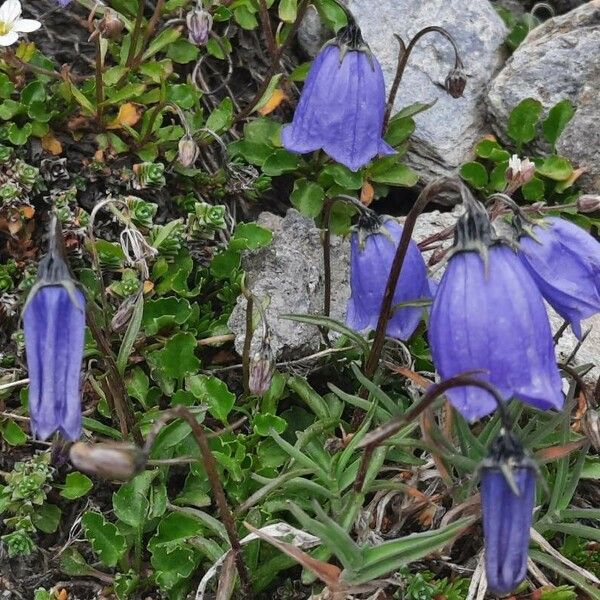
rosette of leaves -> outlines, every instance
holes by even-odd
[[[159,255],[169,262],[173,261],[180,251],[183,246],[185,239],[185,226],[180,220],[170,221],[167,225],[154,226],[151,232],[149,243],[159,252]]]
[[[14,282],[12,278],[6,265],[0,265],[0,293],[9,292],[14,288]]]
[[[13,169],[14,175],[20,186],[27,191],[31,191],[38,181],[39,179],[39,169],[19,159],[16,159],[13,164]]]
[[[226,228],[226,207],[223,205],[214,205],[204,202],[196,202],[194,205],[194,212],[188,217],[187,230],[189,235],[195,238],[202,239],[214,239],[215,232]]]
[[[13,149],[10,147],[4,145],[0,145],[0,164],[4,165],[8,163],[11,159],[13,154]]]
[[[163,188],[166,184],[164,173],[165,168],[163,163],[144,162],[134,165],[134,170],[136,177],[135,187],[139,189],[148,188]]]
[[[131,269],[124,269],[121,280],[113,282],[109,287],[110,290],[117,295],[123,297],[130,296],[138,291],[140,287],[140,282],[135,271]]]
[[[157,212],[158,206],[154,203],[148,202],[136,196],[129,196],[124,199],[128,207],[131,218],[134,224],[139,227],[151,228],[153,224],[153,220]]]

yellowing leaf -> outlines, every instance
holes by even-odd
[[[366,180],[365,180],[361,189],[361,193],[360,200],[363,205],[368,206],[372,203],[374,196],[375,191],[372,185]]]
[[[52,132],[50,132],[41,138],[41,143],[43,149],[48,152],[55,156],[60,155],[63,150],[61,142],[54,136]]]
[[[34,42],[25,43],[27,42],[21,42],[17,48],[16,53],[17,58],[18,58],[24,62],[27,63],[32,59],[34,55],[36,50]]]
[[[125,125],[132,127],[138,122],[141,115],[141,110],[133,103],[129,102],[120,106],[119,111],[114,120],[110,122],[107,126],[108,129],[118,129]]]
[[[287,100],[287,97],[283,90],[276,88],[273,92],[271,96],[264,105],[257,111],[263,116],[267,115],[273,111],[285,100]]]

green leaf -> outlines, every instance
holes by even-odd
[[[236,396],[229,391],[225,383],[219,379],[215,377],[207,375],[197,375],[186,378],[186,389],[190,391],[194,396],[202,402],[208,405],[208,410],[212,416],[227,424],[227,418],[235,403]]]
[[[168,340],[163,349],[152,352],[148,354],[148,361],[158,376],[158,383],[166,384],[168,380],[182,381],[185,376],[198,370],[200,366],[200,362],[194,354],[197,343],[195,338],[190,332],[179,332]]]
[[[345,10],[340,6],[336,0],[314,0],[313,4],[317,9],[321,18],[327,24],[329,28],[336,32],[343,26],[347,25],[348,19]]]
[[[36,509],[32,515],[32,522],[38,529],[48,534],[56,532],[60,523],[61,511],[59,507],[53,504],[45,503],[44,504],[36,508]]]
[[[258,102],[253,108],[253,112],[259,111],[261,109],[266,105],[271,98],[282,76],[282,73],[278,73],[271,78],[268,85],[266,90]]]
[[[319,178],[320,181],[330,179],[343,188],[350,190],[360,190],[363,184],[363,175],[359,172],[353,172],[345,166],[337,163],[328,166],[323,169]]]
[[[8,138],[12,144],[19,146],[24,145],[27,141],[32,132],[32,127],[31,123],[25,123],[23,127],[19,127],[16,123],[12,122],[8,129]]]
[[[145,332],[149,337],[176,325],[183,325],[189,319],[192,314],[192,308],[188,300],[184,298],[178,298],[174,296],[169,296],[153,300],[149,300],[144,303],[142,320],[141,322]]]
[[[181,35],[181,31],[176,28],[168,28],[161,31],[158,35],[153,37],[152,41],[143,55],[143,61],[146,61],[165,47],[175,42]]]
[[[290,197],[292,205],[302,214],[308,217],[315,218],[321,213],[324,201],[324,191],[322,187],[317,184],[304,179],[297,179],[294,184],[294,188]]]
[[[222,132],[230,128],[233,121],[233,104],[230,98],[226,97],[219,105],[217,108],[212,111],[207,120],[206,125],[208,129],[217,133]]]
[[[251,30],[255,29],[258,25],[258,21],[256,17],[255,12],[250,10],[247,6],[241,5],[243,6],[239,6],[233,10],[234,17],[236,21],[242,28],[247,30]]]
[[[94,574],[94,570],[91,566],[87,564],[84,558],[73,546],[68,546],[60,556],[60,565],[61,571],[67,575],[75,577],[80,576],[89,576]]]
[[[279,18],[283,21],[288,23],[292,23],[296,20],[297,10],[297,0],[280,0],[278,10]]]
[[[437,99],[429,103],[421,102],[416,102],[412,104],[408,105],[400,110],[399,112],[394,115],[393,119],[399,119],[414,116],[431,108],[437,103]]]
[[[14,92],[15,88],[14,84],[10,81],[9,77],[4,73],[0,73],[0,98],[4,99],[10,97],[13,92]]]
[[[556,155],[552,155],[545,159],[541,165],[537,165],[536,168],[537,173],[554,180],[559,181],[563,181],[569,178],[573,172],[572,166],[568,159]]]
[[[474,188],[480,190],[485,188],[488,183],[488,173],[484,166],[478,162],[470,162],[462,165],[460,169],[460,176]]]
[[[194,86],[189,84],[177,84],[175,85],[169,85],[167,89],[167,99],[176,104],[181,108],[186,109],[191,109],[196,103],[199,97],[198,89]]]
[[[545,139],[554,147],[558,139],[564,130],[566,126],[575,114],[575,110],[573,105],[570,100],[566,99],[557,103],[549,112],[548,116],[543,123],[543,131]]]
[[[543,181],[537,177],[533,177],[532,179],[522,186],[521,191],[525,199],[533,202],[541,200],[544,198],[545,190],[545,186]]]
[[[257,249],[266,246],[271,242],[273,234],[269,229],[260,226],[255,223],[250,222],[242,223],[237,224],[230,242],[230,247],[237,249]]]
[[[397,146],[406,141],[412,134],[415,130],[416,126],[414,119],[410,117],[400,117],[396,116],[390,120],[384,139],[392,146]]]
[[[141,529],[146,521],[150,505],[148,498],[151,485],[154,479],[158,474],[158,470],[151,470],[142,472],[129,482],[121,486],[119,490],[113,494],[113,509],[118,519],[127,525],[136,529]]]
[[[128,84],[117,90],[107,90],[107,98],[104,103],[106,105],[111,105],[120,103],[132,99],[137,99],[146,89],[146,84]]]
[[[12,446],[18,446],[22,445],[26,443],[28,438],[24,431],[12,420],[7,420],[2,429],[2,436],[7,443]]]
[[[200,49],[194,44],[185,39],[177,39],[176,41],[169,45],[166,56],[170,59],[179,64],[186,64],[197,59],[200,53]]]
[[[87,539],[90,543],[94,552],[105,566],[114,567],[127,550],[127,544],[125,539],[114,524],[107,521],[101,513],[90,511],[84,514],[81,521]]]
[[[283,433],[286,429],[288,424],[285,419],[269,413],[259,413],[254,418],[252,424],[254,432],[259,435],[265,437],[270,435],[271,428],[279,434]]]
[[[81,497],[87,494],[92,489],[93,484],[90,478],[83,474],[77,471],[68,474],[66,478],[65,483],[61,490],[60,495],[70,500],[73,500]]]
[[[494,162],[502,162],[510,160],[510,153],[501,147],[499,143],[495,140],[484,139],[477,144],[475,148],[475,153],[478,157],[491,160]]]
[[[532,98],[527,98],[520,102],[512,111],[509,117],[507,131],[508,136],[520,146],[533,140],[536,134],[536,126],[540,118],[542,110],[542,103]]]
[[[277,149],[268,156],[263,165],[263,174],[271,176],[278,176],[287,173],[295,172],[301,165],[301,157],[284,149]]]
[[[70,83],[69,88],[71,93],[79,105],[90,115],[94,114],[95,110],[94,107],[88,98],[72,83]]]
[[[419,178],[418,174],[411,169],[406,164],[397,163],[397,157],[391,156],[376,160],[368,171],[370,180],[374,182],[379,183],[396,186],[407,187],[412,187],[418,182]]]
[[[144,300],[143,293],[139,293],[135,302],[131,318],[121,344],[116,362],[119,373],[123,375],[125,371],[129,357],[133,349],[135,341],[139,332],[142,320],[142,316],[144,311]]]

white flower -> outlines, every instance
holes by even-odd
[[[37,20],[21,18],[22,8],[19,0],[6,0],[0,7],[0,46],[9,46],[15,43],[19,37],[19,33],[29,33],[35,31],[41,27],[41,23]]]

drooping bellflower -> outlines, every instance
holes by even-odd
[[[548,217],[538,225],[533,226],[528,234],[526,230],[520,238],[520,257],[546,300],[571,326],[576,336],[581,339],[581,320],[592,316],[600,311],[600,243],[577,225],[558,217]]]
[[[453,252],[439,286],[431,311],[429,337],[434,363],[440,376],[445,379],[470,371],[477,371],[477,376],[495,385],[506,400],[515,397],[540,409],[561,408],[564,401],[561,389],[561,380],[556,363],[551,329],[541,294],[532,278],[513,249],[493,237],[491,224],[484,207],[472,199],[467,211],[458,221]],[[456,387],[447,392],[448,399],[467,420],[474,421],[492,412],[497,405],[491,395],[475,387]]]
[[[353,233],[351,241],[351,268],[350,277],[351,295],[348,303],[346,321],[349,326],[358,331],[371,330],[376,327],[390,270],[403,229],[393,218],[389,217],[381,221],[376,217],[368,223],[363,222],[359,224],[359,230]],[[387,335],[399,339],[406,340],[413,334],[422,317],[423,309],[418,303],[432,298],[432,290],[428,279],[426,266],[417,245],[411,240],[393,298],[394,306],[401,304],[417,304],[412,306],[399,307],[393,314],[387,325]]]
[[[378,154],[389,155],[396,153],[381,137],[386,103],[385,86],[380,64],[372,54],[362,38],[360,30],[354,23],[341,30],[336,38],[324,46],[314,61],[305,83],[292,123],[282,129],[282,145],[291,152],[306,153],[321,149],[338,162],[355,171],[367,164]]]
[[[57,430],[68,440],[75,440],[80,436],[81,424],[80,374],[84,345],[85,313],[85,300],[83,294],[75,286],[66,264],[59,254],[55,241],[51,241],[51,247],[48,253],[40,262],[37,281],[30,293],[23,312],[23,319],[28,370],[30,382],[29,389],[29,408],[32,432],[44,441]]]
[[[489,590],[498,595],[505,595],[514,590],[526,577],[530,531],[535,501],[536,477],[536,467],[532,460],[526,456],[520,443],[509,433],[503,433],[492,445],[491,453],[482,465],[480,491],[483,523],[486,576]]]

